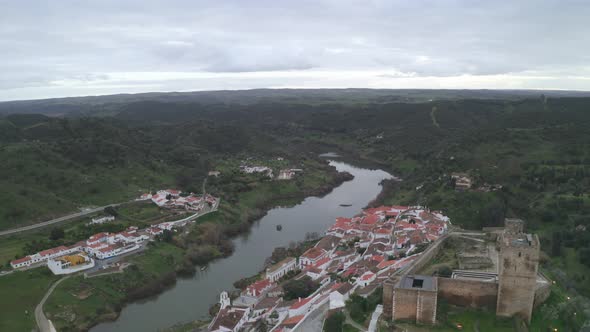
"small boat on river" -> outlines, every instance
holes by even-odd
[[[348,207],[352,206],[352,204],[340,204],[341,207]]]
[[[280,224],[276,226],[276,230],[279,231],[283,230],[282,229],[282,224],[281,226]]]

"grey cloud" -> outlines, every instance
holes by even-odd
[[[326,0],[284,1],[257,0],[247,1],[207,1],[99,0],[81,2],[72,0],[28,2],[0,0],[0,70],[0,87],[10,99],[10,89],[50,86],[55,81],[72,80],[86,83],[108,81],[109,73],[124,72],[188,72],[243,73],[264,71],[353,70],[399,71],[404,76],[442,77],[466,75],[494,75],[536,71],[552,72],[557,85],[563,72],[576,73],[590,62],[590,27],[587,23],[590,8],[585,1],[474,1],[468,0],[411,2],[399,0],[347,1]],[[172,89],[177,83],[161,81],[161,89]],[[263,81],[252,81],[252,87],[265,86]],[[370,86],[369,82],[357,81],[357,87]],[[249,87],[247,82],[238,79],[237,86]],[[267,81],[267,86],[275,86],[281,82]],[[301,79],[293,84],[305,85],[306,81]],[[31,97],[41,97],[29,89]],[[195,83],[194,88],[202,88],[202,83]]]

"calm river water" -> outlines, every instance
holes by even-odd
[[[181,322],[186,322],[200,318],[208,318],[209,307],[218,301],[219,292],[233,289],[233,283],[241,278],[255,274],[262,269],[265,259],[270,256],[275,247],[286,246],[292,241],[304,240],[307,232],[325,232],[338,216],[350,217],[356,214],[380,193],[380,181],[392,176],[385,171],[360,168],[342,162],[332,161],[331,165],[335,166],[339,171],[346,171],[354,175],[354,180],[344,183],[322,198],[308,197],[300,204],[287,208],[277,208],[270,210],[266,216],[254,223],[249,233],[238,237],[234,240],[235,250],[232,256],[211,263],[206,271],[198,271],[194,277],[187,279],[179,279],[173,287],[157,296],[127,305],[122,311],[118,320],[98,325],[90,332],[136,332],[157,331]],[[340,207],[339,204],[353,204],[349,207]],[[278,224],[282,225],[282,231],[275,230]]]

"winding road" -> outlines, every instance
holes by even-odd
[[[4,231],[0,231],[0,236],[3,236],[22,232],[44,227],[72,219],[91,214],[101,211],[108,207],[116,207],[123,204],[128,203],[127,202],[121,203],[112,204],[87,210],[80,212],[75,213],[57,218],[47,221],[35,224],[13,229],[6,230]]]
[[[45,315],[43,311],[43,307],[45,303],[48,298],[52,293],[57,286],[63,281],[69,278],[71,276],[67,276],[62,278],[57,281],[52,285],[38,305],[36,306],[35,311],[35,319],[40,332],[53,332],[56,330],[50,322]]]

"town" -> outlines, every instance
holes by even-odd
[[[268,326],[272,326],[271,331],[318,330],[311,316],[321,317],[319,325],[321,330],[321,320],[326,314],[343,308],[350,295],[354,293],[366,297],[370,295],[387,280],[411,266],[414,261],[419,258],[429,244],[446,235],[451,221],[439,211],[431,211],[423,207],[390,206],[366,209],[360,214],[351,218],[338,218],[322,238],[299,257],[288,257],[270,266],[261,274],[261,278],[246,287],[236,299],[231,300],[227,292],[220,294],[220,310],[209,326],[209,331],[249,331],[262,321]],[[285,285],[293,280],[308,281],[317,284],[317,288],[305,298],[285,299]]]
[[[226,291],[220,294],[219,311],[208,327],[208,331],[257,331],[262,324],[270,331],[280,332],[297,331],[320,331],[329,317],[344,311],[353,296],[367,298],[375,294],[382,298],[370,317],[368,327],[356,326],[360,330],[377,331],[377,327],[400,322],[407,324],[437,325],[438,301],[460,306],[495,311],[498,317],[519,317],[523,322],[530,323],[533,310],[549,298],[551,282],[538,271],[539,249],[538,236],[524,232],[524,222],[519,219],[505,219],[505,227],[478,232],[467,232],[453,226],[448,218],[440,212],[417,206],[384,206],[376,208],[367,208],[354,218],[338,218],[321,239],[297,257],[287,257],[269,266],[259,275],[257,280],[248,285],[232,300]],[[428,272],[442,260],[439,256],[447,250],[446,245],[450,243],[468,243],[472,249],[458,254],[462,263],[462,269],[454,269],[448,273]],[[313,285],[309,295],[293,297],[293,283]],[[456,329],[461,330],[463,325],[457,322]],[[478,246],[484,246],[484,250],[477,250]]]
[[[150,200],[160,208],[171,209],[183,209],[193,214],[188,217],[179,220],[162,222],[143,229],[132,226],[123,231],[116,233],[101,232],[93,235],[70,246],[62,246],[51,248],[11,261],[10,264],[13,269],[27,269],[46,265],[55,275],[70,274],[95,268],[95,259],[104,260],[134,252],[140,252],[149,241],[153,241],[167,231],[173,231],[195,221],[197,217],[216,210],[219,204],[219,199],[207,194],[201,196],[190,193],[186,194],[174,189],[159,190],[155,194],[149,193],[142,194],[137,201]],[[115,216],[93,217],[89,224],[100,224],[115,221]]]

